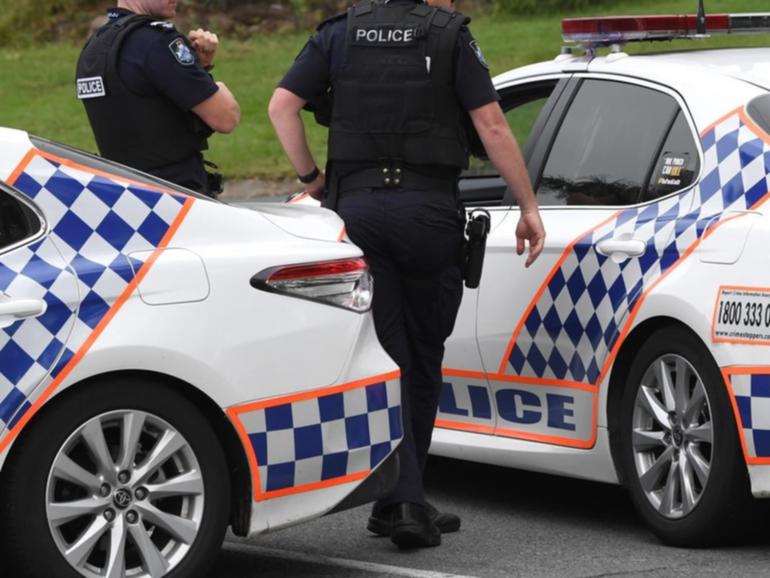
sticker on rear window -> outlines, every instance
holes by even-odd
[[[668,187],[674,187],[678,188],[682,186],[682,180],[685,175],[685,171],[688,164],[688,154],[667,153],[663,156],[661,164],[658,170],[654,185]]]
[[[715,307],[712,329],[712,341],[717,342],[770,345],[770,288],[724,286],[720,288]]]

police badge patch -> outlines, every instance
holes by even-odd
[[[489,69],[489,65],[485,58],[481,48],[478,44],[476,40],[470,41],[470,46],[472,50],[476,56],[478,60],[483,67],[488,70]]]
[[[176,38],[169,46],[169,48],[176,59],[181,65],[188,66],[194,64],[195,60],[195,56],[189,47],[182,38]]]

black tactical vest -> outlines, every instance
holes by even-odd
[[[167,99],[160,97],[145,97],[133,93],[124,84],[118,75],[118,60],[123,40],[136,28],[150,25],[155,19],[142,15],[130,15],[119,19],[101,29],[89,39],[80,56],[77,66],[77,95],[84,104],[101,156],[147,172],[179,162],[207,148],[207,139],[213,132],[194,113],[181,110]]]
[[[466,125],[467,115],[456,98],[454,87],[456,46],[460,28],[471,20],[461,14],[421,4],[382,4],[372,0],[364,0],[349,9],[345,57],[341,71],[333,86],[333,107],[330,125],[328,155],[331,161],[364,162],[400,161],[409,165],[441,165],[466,169],[468,162]]]

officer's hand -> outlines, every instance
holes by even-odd
[[[208,31],[199,28],[190,32],[188,36],[191,45],[196,52],[200,64],[204,67],[211,66],[213,62],[218,46],[218,39],[217,35]]]
[[[517,245],[517,255],[523,255],[525,248],[525,241],[529,241],[529,251],[525,266],[528,267],[536,260],[542,251],[544,245],[545,235],[544,227],[537,209],[530,211],[522,212],[521,216],[516,229]]]
[[[311,183],[306,186],[306,191],[313,199],[321,201],[326,187],[324,172],[320,172],[319,176]]]

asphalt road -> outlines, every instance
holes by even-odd
[[[212,576],[219,578],[349,577],[380,578],[386,576],[403,576],[412,578],[499,577],[733,576],[770,576],[770,537],[755,539],[752,543],[726,548],[691,550],[664,547],[641,525],[624,490],[620,487],[529,473],[460,461],[435,458],[430,463],[427,484],[430,499],[441,508],[450,509],[463,517],[463,527],[459,533],[445,535],[441,547],[401,553],[386,539],[374,537],[364,529],[369,509],[363,507],[331,516],[304,525],[243,541],[228,539]]]
[[[229,537],[212,575],[216,578],[333,578],[402,576],[407,578],[610,577],[742,577],[770,576],[770,534],[739,546],[699,550],[676,549],[661,545],[636,516],[624,488],[446,459],[434,458],[428,470],[427,485],[430,499],[439,507],[458,513],[464,521],[459,533],[445,535],[439,548],[402,553],[387,539],[374,537],[364,529],[369,508],[363,507],[245,541]],[[276,200],[269,197],[251,200],[245,204]]]

